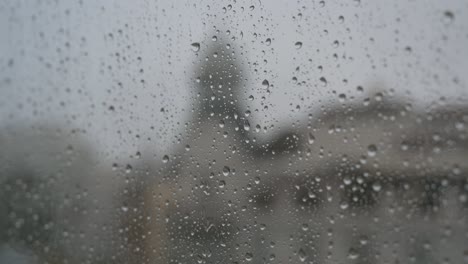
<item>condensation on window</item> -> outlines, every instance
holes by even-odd
[[[0,263],[66,264],[83,263],[216,263],[468,263],[468,2],[460,0],[438,1],[329,0],[285,1],[236,0],[228,1],[24,1],[6,0],[0,3],[0,250]]]

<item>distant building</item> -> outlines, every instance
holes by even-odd
[[[219,38],[200,59],[203,63],[195,69],[199,91],[194,103],[193,116],[185,130],[185,141],[166,157],[160,168],[153,168],[154,182],[144,187],[145,199],[142,210],[145,216],[144,227],[145,260],[149,262],[168,263],[242,263],[247,260],[256,263],[321,263],[330,261],[337,263],[434,263],[447,259],[459,263],[462,259],[465,248],[468,186],[466,182],[468,149],[467,136],[468,108],[449,107],[422,112],[404,104],[403,99],[393,98],[382,91],[369,91],[369,100],[324,105],[322,112],[314,113],[300,127],[283,129],[276,138],[265,144],[256,142],[256,132],[245,115],[241,98],[245,75],[235,53]]]

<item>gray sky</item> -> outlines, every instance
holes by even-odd
[[[348,101],[362,100],[376,86],[384,86],[387,93],[392,89],[417,107],[432,107],[441,102],[439,97],[444,96],[447,103],[464,104],[468,102],[467,76],[468,60],[468,2],[460,0],[440,1],[383,1],[312,1],[201,1],[195,5],[192,1],[87,1],[75,1],[27,1],[8,0],[0,2],[0,54],[0,121],[3,127],[15,123],[58,122],[87,131],[86,137],[109,159],[120,157],[125,158],[146,147],[159,156],[169,151],[190,115],[191,102],[195,95],[194,80],[191,72],[212,40],[213,34],[228,40],[246,68],[247,92],[244,99],[252,113],[253,125],[274,126],[270,133],[279,127],[301,119],[321,106],[338,101],[338,94],[345,93]],[[261,83],[265,79],[269,80],[271,93],[267,94]],[[199,53],[193,51],[191,45],[196,41],[202,46]],[[355,88],[360,85],[364,87],[366,93],[360,95]],[[321,76],[327,79],[326,87],[320,80]],[[254,101],[246,101],[251,94],[255,97]],[[295,42],[301,42],[302,46],[298,49]]]

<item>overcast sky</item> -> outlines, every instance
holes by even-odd
[[[397,1],[375,0],[347,1],[195,1],[138,1],[29,1],[7,0],[0,3],[0,84],[0,121],[3,126],[19,123],[55,122],[86,130],[86,136],[106,158],[126,157],[143,148],[154,149],[155,154],[170,152],[178,134],[190,116],[191,102],[196,95],[192,69],[204,59],[202,55],[212,41],[213,34],[226,40],[242,62],[248,90],[242,99],[252,112],[253,124],[285,126],[330,103],[338,102],[338,94],[345,93],[348,100],[360,100],[372,93],[374,87],[384,87],[387,95],[391,89],[417,107],[434,107],[442,95],[448,103],[461,104],[468,102],[468,2],[463,0]],[[271,95],[261,86],[264,79],[269,80]],[[356,91],[357,85],[364,87],[364,95]],[[201,43],[197,53],[190,44]],[[328,81],[326,86],[320,80],[323,76]],[[254,101],[246,101],[251,94]]]

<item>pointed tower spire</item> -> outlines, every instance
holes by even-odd
[[[194,70],[197,83],[199,107],[198,112],[200,118],[209,118],[210,116],[219,117],[232,117],[240,112],[240,107],[238,98],[241,88],[243,87],[242,70],[236,54],[233,50],[230,44],[226,42],[223,38],[216,36],[215,41],[210,41],[207,48],[200,53],[200,62],[196,65]]]

